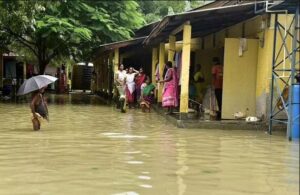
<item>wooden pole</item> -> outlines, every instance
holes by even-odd
[[[151,71],[152,75],[151,79],[153,83],[155,82],[156,78],[155,74],[156,72],[156,66],[158,62],[158,48],[152,48],[152,73]]]
[[[160,80],[163,80],[163,72],[165,64],[165,43],[160,43],[159,48],[159,66]],[[162,94],[163,84],[159,84],[158,89],[158,96],[157,100],[158,102],[162,102]]]
[[[119,53],[119,48],[116,48],[114,51],[114,67],[113,71],[114,69],[114,75],[117,71],[119,66],[119,56],[120,58]]]

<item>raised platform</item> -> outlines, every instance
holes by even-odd
[[[201,129],[210,129],[231,130],[262,130],[267,131],[268,129],[268,125],[265,121],[259,122],[247,122],[243,120],[223,120],[219,121],[213,120],[206,120],[195,118],[183,117],[179,115],[181,114],[176,114],[166,115],[163,109],[157,105],[153,105],[153,109],[159,114],[163,116],[170,122],[179,128]],[[285,126],[277,126],[276,125],[275,130],[285,130]]]

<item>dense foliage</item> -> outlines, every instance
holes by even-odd
[[[91,58],[92,50],[102,44],[108,42],[120,40],[128,38],[133,34],[133,30],[137,29],[144,24],[144,20],[138,9],[139,5],[134,1],[101,1],[79,0],[58,0],[54,1],[40,0],[17,0],[13,1],[7,0],[2,0],[0,3],[0,47],[12,50],[19,53],[22,49],[26,55],[33,55],[38,63],[40,74],[44,73],[46,66],[54,59],[60,59],[64,57],[87,61]]]
[[[146,23],[157,21],[166,15],[181,12],[201,5],[208,2],[204,0],[174,1],[151,1],[133,0],[129,1],[95,0],[14,0],[0,0],[0,49],[15,52],[20,56],[24,57],[26,61],[34,61],[38,64],[40,74],[43,74],[47,65],[57,62],[70,60],[87,62],[91,59],[94,49],[105,43],[127,39],[133,35],[133,31],[137,29]]]

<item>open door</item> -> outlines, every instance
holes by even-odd
[[[243,40],[236,38],[225,38],[224,59],[223,87],[222,114],[222,119],[232,119],[234,118],[233,114],[240,111],[245,113],[248,109],[248,114],[255,117],[256,111],[256,75],[257,65],[258,43],[258,39],[249,39]]]

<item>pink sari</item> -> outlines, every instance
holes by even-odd
[[[173,69],[175,68],[169,68],[165,76],[165,81],[167,78],[171,78],[171,80],[167,82],[165,82],[162,94],[162,106],[165,107],[177,107],[178,105],[178,96],[177,91],[178,81],[176,71]]]

